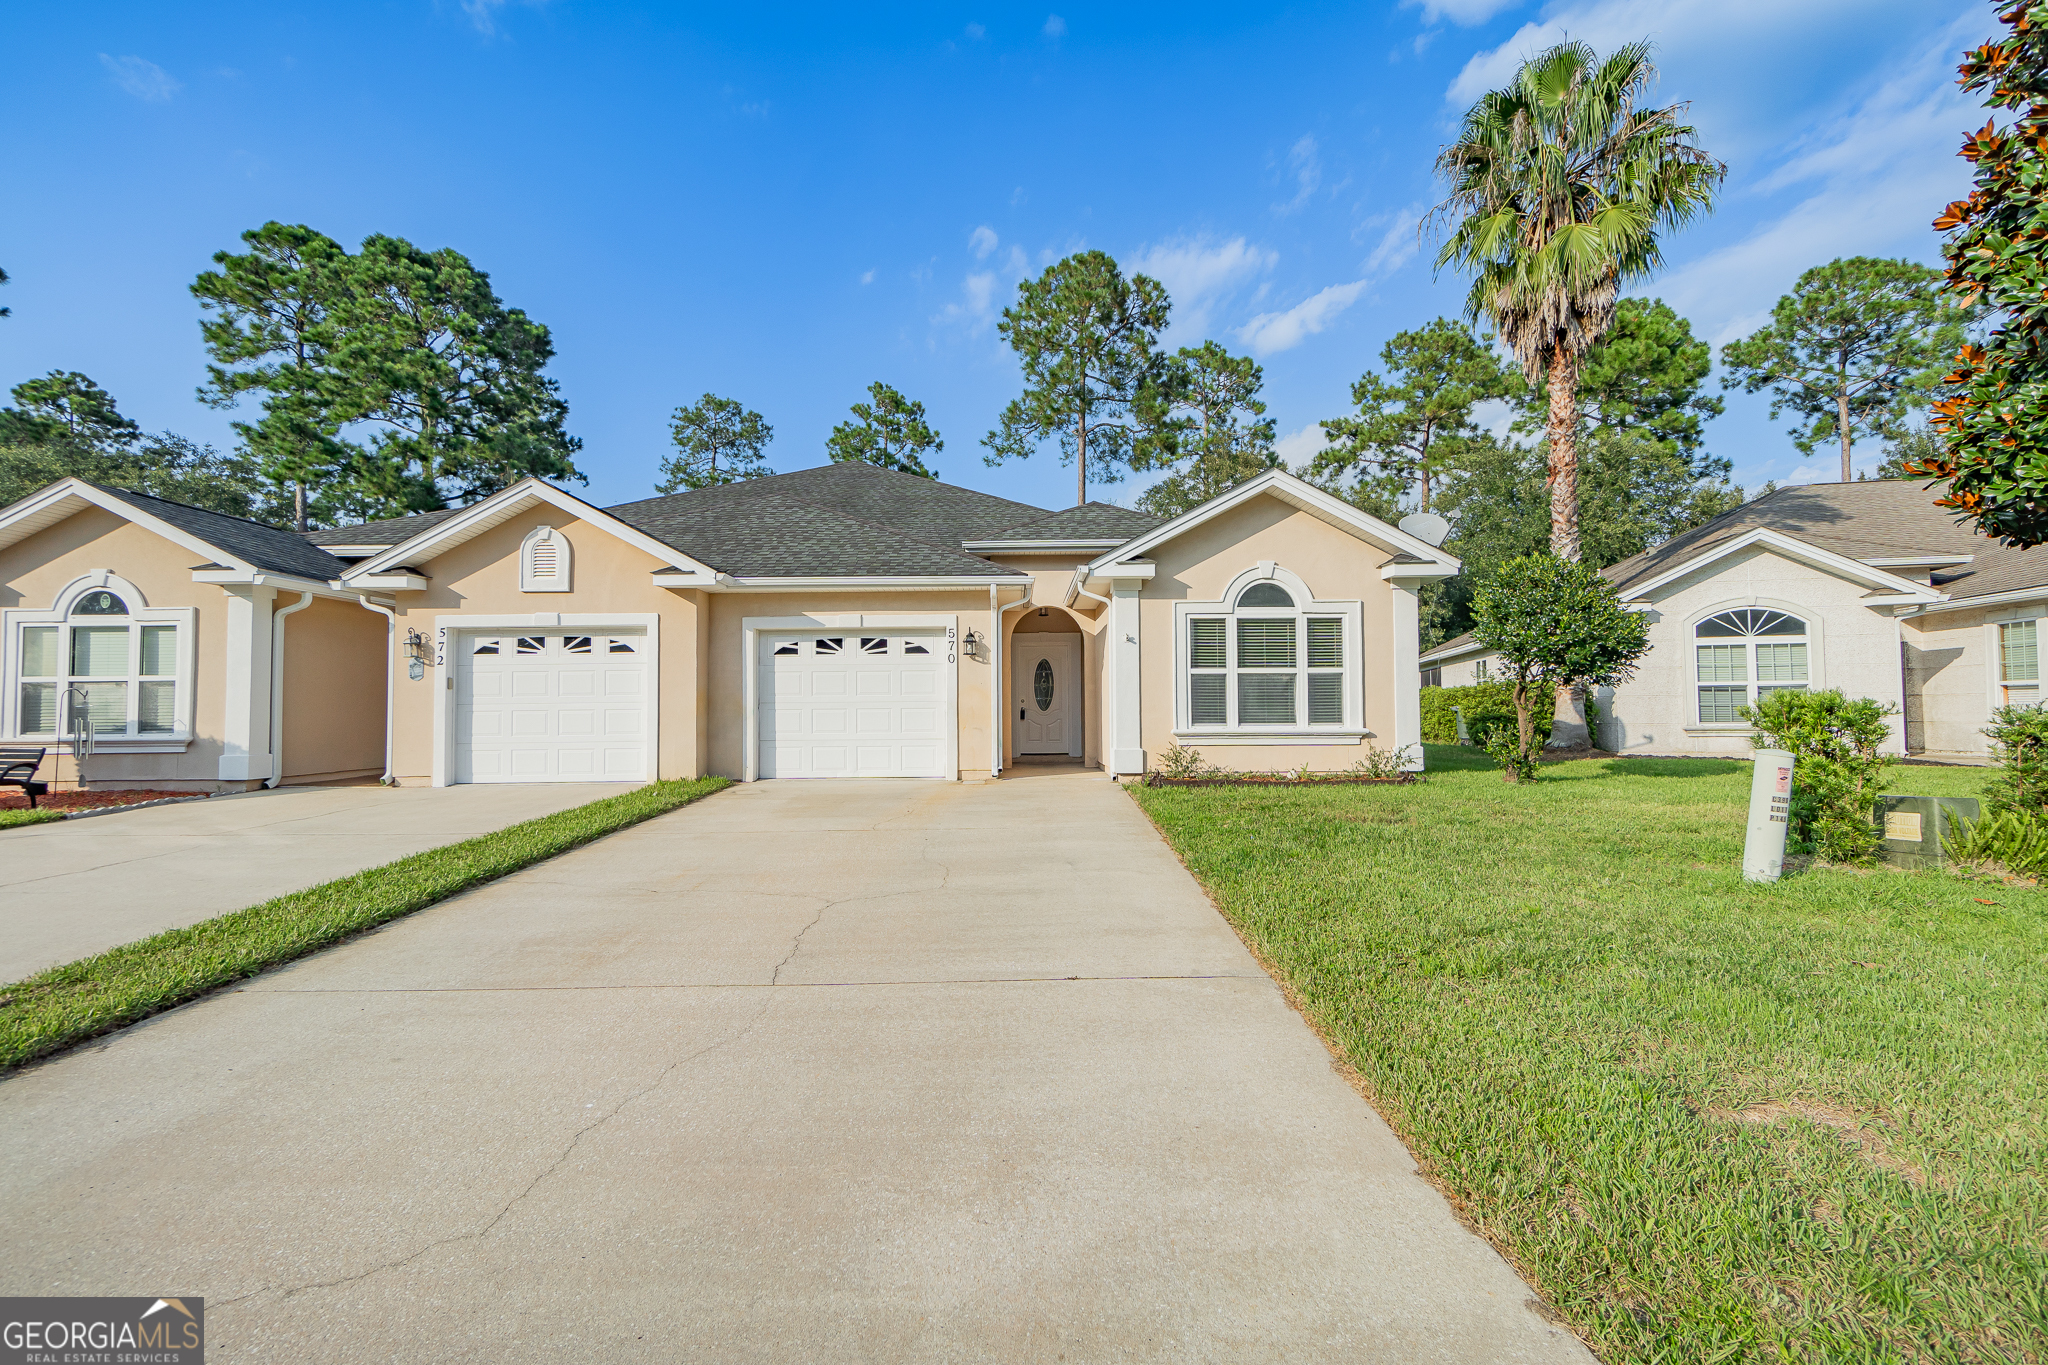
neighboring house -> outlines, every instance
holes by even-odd
[[[209,790],[373,776],[382,771],[383,624],[337,583],[348,564],[285,530],[68,478],[0,511],[0,734],[6,744],[50,747],[43,776],[69,784],[78,779],[67,751],[58,759],[73,707],[82,707],[95,734],[86,777],[95,785]]]
[[[1918,480],[1883,480],[1783,488],[1603,571],[1626,604],[1647,613],[1652,649],[1629,684],[1599,693],[1601,747],[1618,752],[1693,753],[1747,752],[1752,741],[1736,709],[1777,688],[1833,688],[1899,706],[1888,751],[1943,756],[1982,756],[1990,711],[2001,704],[2039,701],[2038,634],[2048,607],[2048,552],[2012,550],[1956,524]],[[1420,659],[1425,681],[1454,687],[1498,675],[1497,659],[1466,635],[1429,651]]]
[[[164,553],[131,557],[105,507],[154,502],[66,481],[0,513],[0,579],[23,620],[69,620],[71,583],[94,572],[122,574],[134,599],[201,613],[191,636],[199,659],[223,658],[186,679],[194,737],[241,725],[237,739],[153,783],[237,787],[270,773],[237,701],[257,667],[251,652],[284,588],[314,593],[318,615],[285,630],[284,695],[263,712],[282,726],[285,780],[299,780],[302,724],[373,760],[355,766],[405,784],[678,778],[689,776],[982,778],[1030,755],[1057,755],[1128,775],[1177,742],[1236,768],[1336,768],[1419,741],[1417,595],[1421,581],[1457,573],[1458,560],[1281,471],[1271,471],[1169,523],[1097,502],[1056,512],[861,464],[840,464],[600,509],[530,479],[465,508],[297,537],[225,518],[215,520],[293,546],[293,573],[222,546],[202,573]],[[345,653],[350,707],[298,699],[300,656]],[[47,647],[9,612],[5,645],[11,697],[21,659]],[[323,634],[335,612],[348,618],[347,644]]]

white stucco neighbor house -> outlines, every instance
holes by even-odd
[[[1919,480],[1883,480],[1783,488],[1603,571],[1623,600],[1650,620],[1652,649],[1630,683],[1600,692],[1598,746],[1616,752],[1707,754],[1749,751],[1752,740],[1736,709],[1777,688],[1834,688],[1898,705],[1891,752],[1972,758],[1987,752],[1982,730],[1996,706],[2040,700],[2038,638],[2048,607],[2048,550],[2015,551],[1957,524]],[[1467,634],[1420,655],[1423,685],[1467,685],[1496,673],[1496,658]]]

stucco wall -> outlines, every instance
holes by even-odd
[[[284,781],[315,781],[381,773],[383,761],[386,619],[354,602],[317,598],[311,605],[285,618],[284,691],[282,758]],[[293,594],[280,594],[280,608],[298,601]]]
[[[1650,618],[1651,651],[1631,681],[1603,698],[1602,745],[1613,750],[1658,753],[1748,753],[1753,747],[1747,728],[1702,728],[1696,721],[1693,626],[1700,617],[1730,608],[1756,605],[1790,612],[1809,622],[1809,688],[1838,688],[1851,697],[1867,697],[1896,705],[1903,702],[1899,626],[1889,607],[1871,608],[1862,602],[1865,587],[1758,546],[1707,566],[1656,593]],[[1900,722],[1894,719],[1890,751],[1903,751]]]
[[[1209,741],[1190,743],[1211,761],[1236,769],[1345,769],[1363,757],[1367,743],[1383,749],[1394,748],[1396,693],[1420,686],[1413,667],[1398,669],[1392,640],[1395,588],[1379,577],[1379,566],[1398,550],[1374,545],[1274,498],[1262,495],[1163,544],[1151,557],[1158,568],[1140,595],[1142,668],[1140,736],[1150,764],[1175,742],[1174,602],[1219,600],[1233,579],[1267,559],[1301,577],[1319,601],[1361,601],[1365,741],[1331,745],[1254,745]]]
[[[1440,685],[1444,687],[1456,687],[1470,685],[1478,681],[1477,666],[1481,658],[1491,660],[1492,655],[1480,655],[1465,658],[1441,665]]]
[[[1915,751],[1978,754],[1988,751],[1982,730],[1988,724],[1991,710],[2001,704],[1995,626],[2001,622],[2041,618],[2048,613],[2048,600],[1980,609],[1927,613],[1901,621],[1910,689],[1916,694],[1908,703],[1909,738]]]
[[[87,760],[88,786],[153,786],[176,790],[218,789],[224,707],[224,643],[227,614],[226,595],[219,586],[192,582],[192,568],[203,561],[195,552],[101,509],[91,507],[0,551],[0,608],[48,608],[67,585],[87,573],[105,570],[126,579],[142,592],[149,608],[195,607],[193,740],[182,753],[116,753],[102,750]],[[77,779],[67,751],[60,759],[55,742],[41,738],[24,742],[52,747],[41,776],[69,785]]]
[[[670,564],[549,506],[531,510],[414,566],[431,580],[424,591],[396,593],[399,639],[411,628],[434,641],[437,616],[595,615],[659,615],[657,776],[666,779],[696,776],[705,771],[696,712],[699,668],[698,618],[702,592],[657,587],[650,574]],[[422,680],[409,679],[403,648],[396,651],[390,683],[393,697],[393,773],[403,785],[421,785],[432,781],[435,714],[451,672],[430,666]],[[518,551],[527,532],[540,523],[554,526],[572,546],[571,592],[522,593],[519,586]]]

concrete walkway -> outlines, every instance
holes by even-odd
[[[180,927],[408,855],[630,789],[632,784],[525,784],[389,789],[374,785],[284,788],[0,831],[0,984],[171,928]]]
[[[210,1360],[1575,1362],[1592,1357],[1539,1314],[1525,1285],[1450,1213],[1122,792],[1098,776],[1056,772],[987,785],[774,782],[731,790],[0,1082],[0,1293],[182,1293],[206,1298]]]

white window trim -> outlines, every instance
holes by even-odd
[[[1986,681],[1987,713],[2006,704],[2001,633],[2002,626],[2031,621],[2035,624],[2038,654],[2044,626],[2048,626],[2048,617],[2044,617],[2044,603],[2031,603],[2023,607],[1988,613],[1983,627],[1987,651],[1985,673]],[[2037,687],[2048,686],[2048,678],[2037,682]],[[2048,698],[2048,692],[2038,692],[2037,696]]]
[[[1826,690],[1825,671],[1824,625],[1820,614],[1814,609],[1780,599],[1751,595],[1738,600],[1726,601],[1694,612],[1683,621],[1682,638],[1687,694],[1687,721],[1681,730],[1688,734],[1751,734],[1754,728],[1746,722],[1704,722],[1699,719],[1699,687],[1697,646],[1702,642],[1696,634],[1698,624],[1712,617],[1735,609],[1758,608],[1779,611],[1805,622],[1808,676],[1805,686],[1810,691]],[[1758,680],[1752,676],[1747,683],[1752,705]],[[1754,639],[1750,639],[1750,672],[1754,674]]]
[[[1329,601],[1316,598],[1305,581],[1293,572],[1273,562],[1263,562],[1234,578],[1219,601],[1174,603],[1173,671],[1175,692],[1174,735],[1175,740],[1275,745],[1355,745],[1370,734],[1364,727],[1363,604],[1359,601]],[[1238,619],[1235,604],[1247,588],[1267,581],[1286,589],[1295,602],[1294,619],[1302,620],[1311,615],[1343,619],[1343,721],[1336,725],[1310,725],[1304,720],[1291,725],[1196,726],[1191,720],[1189,650],[1190,619],[1220,616],[1233,623]],[[1297,674],[1306,675],[1306,629],[1297,637],[1303,660]],[[1226,625],[1226,650],[1235,650],[1235,626]],[[1307,702],[1305,694],[1298,699],[1305,709]],[[1263,614],[1268,610],[1253,608],[1249,612]],[[1235,677],[1235,668],[1224,676]]]
[[[524,635],[568,632],[595,635],[607,632],[644,634],[647,644],[643,653],[646,683],[645,781],[659,781],[660,683],[659,615],[654,613],[616,614],[527,613],[511,615],[440,614],[433,617],[433,661],[425,680],[435,691],[431,785],[442,788],[453,783],[456,698],[454,659],[463,637],[484,634]],[[394,674],[387,684],[394,690],[389,705],[399,705],[399,689],[420,684]]]
[[[98,753],[183,753],[192,743],[195,682],[196,608],[150,608],[142,591],[126,579],[102,569],[82,576],[62,588],[49,609],[10,609],[0,612],[0,732],[8,743],[57,749],[68,744],[68,733],[27,735],[20,732],[21,632],[25,625],[69,625],[72,605],[87,592],[105,589],[122,598],[129,608],[128,616],[102,618],[97,624],[172,624],[177,626],[176,696],[173,733],[126,736],[95,735],[93,748]],[[68,640],[59,634],[60,659],[69,660]]]
[[[522,540],[518,560],[521,592],[547,593],[572,591],[573,548],[565,533],[549,524],[540,524],[532,528]],[[544,580],[535,573],[533,566],[534,547],[543,542],[555,544],[558,556],[555,573]]]
[[[946,728],[944,772],[950,776],[935,780],[959,780],[959,618],[957,613],[890,613],[886,614],[822,613],[813,615],[742,618],[743,726],[742,782],[759,781],[759,681],[761,636],[863,629],[926,631],[942,634],[945,647],[942,674],[946,694],[940,699],[941,713],[950,718]]]

